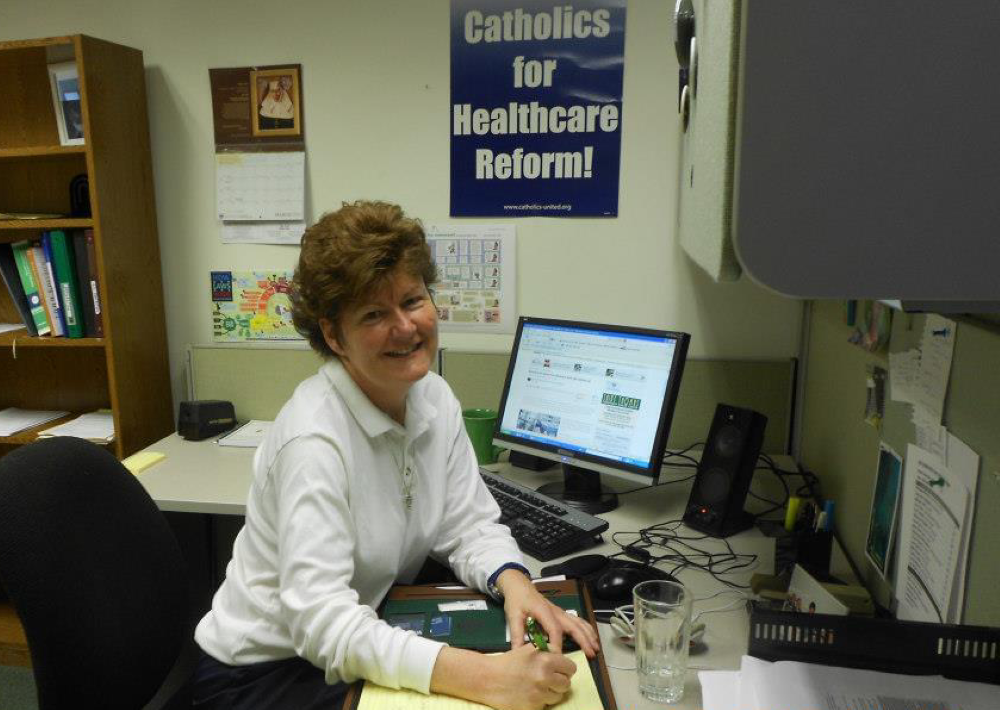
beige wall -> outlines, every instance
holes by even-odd
[[[174,400],[183,397],[184,347],[211,340],[208,272],[213,269],[292,268],[298,252],[296,247],[221,245],[214,213],[214,166],[208,68],[294,62],[303,64],[307,157],[307,216],[312,220],[344,200],[373,196],[396,201],[428,223],[447,221],[449,192],[449,2],[445,0],[306,0],[295,2],[152,0],[3,0],[0,4],[0,40],[19,39],[82,32],[142,49],[145,57]],[[679,138],[675,106],[677,66],[670,34],[671,3],[660,0],[633,0],[629,3],[626,36],[620,212],[618,219],[513,219],[518,229],[518,309],[524,314],[675,328],[693,333],[692,355],[715,357],[788,357],[797,354],[800,304],[774,296],[747,282],[714,285],[676,247],[676,203]],[[508,336],[443,334],[443,346],[503,350],[511,344]]]

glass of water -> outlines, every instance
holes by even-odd
[[[643,696],[656,702],[674,703],[682,700],[688,661],[692,606],[692,594],[680,583],[660,580],[640,582],[633,590],[634,600],[635,644],[639,690]]]

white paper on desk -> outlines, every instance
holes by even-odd
[[[247,448],[255,448],[261,444],[270,427],[273,423],[272,421],[254,420],[250,421],[218,439],[217,442],[220,446],[225,446]]]
[[[245,243],[256,244],[284,244],[299,245],[306,226],[305,221],[266,222],[268,221],[252,221],[250,222],[226,222],[222,224],[221,241],[225,244]]]
[[[114,425],[112,411],[96,411],[83,414],[69,421],[45,430],[39,433],[40,438],[62,436],[71,436],[97,442],[110,442],[114,440]]]
[[[220,220],[229,221],[265,220],[275,221],[304,220],[304,152],[275,152],[271,153],[216,153],[217,214]]]
[[[899,555],[897,559],[895,595],[897,602],[897,619],[950,623],[949,610],[959,559],[969,493],[965,484],[947,468],[942,460],[910,443],[907,449],[903,482]]]
[[[956,329],[955,322],[935,314],[928,314],[925,319],[920,350],[920,359],[914,395],[914,405],[928,413],[937,424],[941,424],[945,396],[949,381]]]
[[[739,699],[738,710],[773,710],[768,708],[761,708],[760,697],[757,690],[759,686],[765,682],[763,675],[770,663],[747,656],[742,656],[739,686]]]
[[[743,706],[739,705],[740,693],[740,671],[700,671],[698,675],[702,692],[702,710],[742,710]]]
[[[903,352],[895,353],[889,352],[889,392],[892,400],[905,403],[913,403],[915,399],[915,383],[920,360],[920,351],[915,348]]]
[[[740,675],[746,675],[750,668],[754,671],[758,708],[789,710],[854,710],[884,708],[950,710],[995,710],[997,706],[997,687],[989,684],[950,680],[939,676],[917,676],[786,661],[771,663],[744,656]]]
[[[946,466],[968,488],[968,498],[957,565],[956,576],[949,608],[949,619],[954,623],[961,623],[964,615],[964,607],[965,589],[971,532],[974,522],[976,495],[977,497],[980,458],[969,446],[953,435],[949,433],[948,438]]]

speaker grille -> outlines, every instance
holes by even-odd
[[[743,436],[740,429],[732,425],[726,425],[719,430],[715,439],[715,449],[718,454],[725,457],[730,458],[738,455],[742,447]]]
[[[704,472],[699,483],[699,495],[702,502],[711,505],[725,500],[730,488],[730,476],[726,470],[721,468],[715,467]]]

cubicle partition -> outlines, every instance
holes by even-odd
[[[801,463],[820,476],[824,494],[837,500],[837,527],[843,545],[862,569],[867,582],[882,604],[890,603],[891,589],[864,557],[879,441],[884,441],[905,458],[907,445],[916,441],[910,406],[888,399],[881,431],[864,422],[867,370],[872,364],[888,369],[887,353],[869,353],[847,341],[853,329],[845,323],[841,301],[818,301],[811,304],[809,336],[804,385]],[[997,563],[996,545],[1000,535],[1000,435],[1000,327],[995,323],[963,319],[958,324],[943,424],[981,457],[980,472],[968,571],[963,623],[1000,627],[1000,567]],[[900,353],[919,345],[925,316],[894,311],[889,350]]]
[[[787,453],[791,439],[792,410],[796,363],[794,359],[766,360],[737,360],[688,358],[680,389],[668,446],[677,450],[705,440],[717,402],[758,410],[768,418],[763,450],[772,453]],[[233,401],[238,419],[273,419],[299,382],[316,372],[323,362],[317,354],[301,345],[260,345],[196,344],[188,348],[188,396],[192,399],[220,399]],[[438,359],[438,370],[449,383],[464,407],[498,407],[510,353],[443,349]]]

